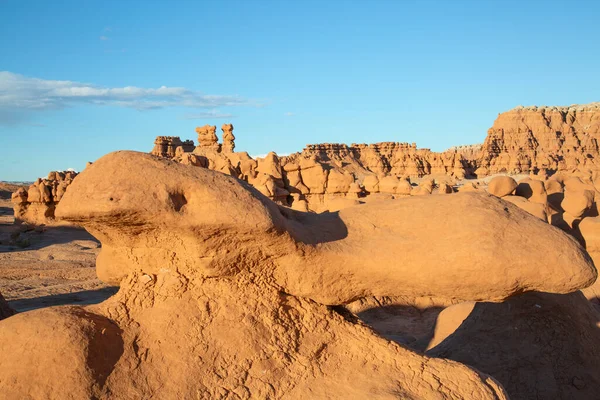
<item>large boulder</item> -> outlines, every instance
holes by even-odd
[[[338,213],[306,214],[279,207],[243,182],[203,169],[187,167],[134,152],[116,152],[104,157],[81,174],[85,179],[77,179],[61,201],[58,216],[82,225],[104,243],[97,264],[99,277],[110,283],[117,283],[141,263],[148,272],[155,273],[165,268],[181,271],[193,270],[204,277],[230,275],[246,270],[262,273],[268,259],[273,278],[291,294],[307,297],[324,304],[343,304],[360,297],[395,295],[400,287],[405,295],[429,295],[466,300],[502,299],[524,289],[566,293],[589,285],[596,280],[596,271],[588,255],[573,238],[516,208],[488,194],[468,193],[445,197],[434,196],[414,197],[344,209]],[[153,176],[153,184],[149,186],[143,176]],[[430,229],[426,221],[436,221],[436,229]],[[225,254],[223,237],[227,238]],[[124,170],[141,172],[134,175]]]
[[[502,197],[507,196],[513,193],[517,187],[517,183],[512,177],[506,176],[498,176],[491,179],[488,185],[487,189],[489,193],[494,195],[498,197]]]
[[[515,191],[515,195],[523,197],[529,201],[533,203],[538,203],[546,206],[547,200],[547,196],[545,187],[543,182],[539,180],[535,180],[528,178],[519,181]]]
[[[591,208],[594,203],[594,192],[585,189],[580,191],[571,190],[567,190],[564,195],[564,198],[561,203],[561,206],[563,210],[571,215],[576,218],[583,217],[586,213]]]

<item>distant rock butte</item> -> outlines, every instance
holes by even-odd
[[[480,157],[477,161],[477,176],[483,176],[498,173],[511,173],[534,172],[538,170],[546,170],[553,171],[580,168],[598,169],[599,165],[598,157],[599,153],[598,139],[600,138],[600,103],[565,107],[518,107],[507,112],[500,114],[487,134]]]

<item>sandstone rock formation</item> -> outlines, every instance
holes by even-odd
[[[517,187],[516,181],[512,178],[508,176],[497,176],[490,181],[488,185],[488,192],[498,197],[502,197],[507,196],[513,193]]]
[[[189,140],[181,141],[180,137],[176,136],[158,136],[155,140],[153,149],[151,152],[151,154],[161,157],[171,158],[175,157],[177,148],[182,147],[183,151],[190,152],[194,150],[194,145],[193,141]]]
[[[567,107],[519,107],[499,115],[497,119],[489,130],[483,145],[481,155],[477,163],[477,175],[481,176],[504,172],[511,173],[534,172],[540,170],[571,170],[577,168],[587,168],[598,169],[598,159],[599,153],[598,140],[600,136],[600,102],[586,105],[578,105]]]
[[[233,134],[233,130],[234,128],[232,124],[223,124],[221,129],[223,133],[222,136],[223,142],[222,147],[222,151],[229,153],[233,152],[235,148],[235,137]]]
[[[0,322],[0,392],[11,398],[45,397],[64,398],[66,393],[79,398],[310,398],[369,398],[505,399],[504,391],[493,379],[458,363],[425,357],[379,337],[338,305],[363,297],[403,294],[410,297],[436,295],[450,299],[499,300],[530,289],[566,293],[592,284],[597,273],[590,259],[574,239],[507,203],[483,192],[440,196],[411,197],[351,207],[335,213],[314,214],[297,212],[273,203],[248,184],[216,172],[132,152],[115,152],[100,159],[82,173],[60,203],[56,215],[85,227],[103,242],[97,265],[101,278],[122,285],[118,294],[100,305],[87,307],[58,307],[21,314]],[[278,164],[269,162],[260,168],[272,168]],[[493,227],[504,226],[502,233]]]
[[[274,263],[273,276],[290,294],[304,296],[328,305],[345,303],[360,297],[393,295],[401,283],[404,294],[430,295],[467,300],[502,299],[518,288],[566,293],[594,282],[596,273],[589,257],[572,238],[493,196],[475,193],[443,197],[429,196],[348,208],[337,213],[307,214],[279,207],[242,182],[204,169],[187,167],[134,152],[115,152],[98,161],[85,172],[88,182],[75,181],[59,216],[69,221],[81,224],[104,244],[96,266],[105,281],[116,283],[130,271],[124,266],[132,264],[132,258],[143,264],[146,271],[156,274],[161,268],[202,270],[207,276],[235,273],[246,263],[260,264],[266,256]],[[223,260],[211,254],[224,244],[218,239],[213,250],[210,240],[200,247],[196,244],[202,235],[214,236],[224,227],[235,227],[236,234],[230,239],[234,243],[244,237],[242,232],[252,232],[252,240],[264,243],[262,253],[238,255],[232,251]],[[416,228],[426,220],[443,221],[448,227],[443,242],[436,242],[437,252],[425,251],[432,239],[431,231]],[[458,289],[453,279],[449,285],[441,279],[443,272],[435,266],[450,258],[460,265],[447,272],[453,276],[465,274]],[[136,215],[136,223],[116,228],[109,234],[105,227],[106,219]],[[159,237],[156,230],[169,222],[178,230]],[[520,230],[497,232],[495,227],[513,223],[519,225]],[[429,282],[429,268],[435,268],[439,282]],[[341,265],[330,274],[321,267],[330,264]],[[505,243],[520,243],[519,249],[504,250]],[[145,176],[154,176],[155,185],[145,185]],[[550,276],[539,282],[539,270],[547,271]],[[234,270],[224,260],[232,258],[238,260]],[[558,256],[545,248],[551,248],[565,260],[555,267]],[[476,275],[479,270],[486,270],[485,283]],[[466,220],[458,210],[468,210],[470,218]],[[94,194],[84,188],[94,181]],[[117,178],[122,169],[129,171],[122,179]],[[142,234],[146,229],[154,232],[150,238]],[[396,264],[401,258],[406,267]],[[474,236],[470,241],[463,239],[468,235]],[[398,244],[392,238],[404,238]],[[236,247],[242,252],[242,241]],[[139,204],[147,204],[141,212]],[[541,253],[534,258],[530,252]],[[91,209],[96,219],[90,218]],[[139,170],[145,173],[130,174]]]
[[[531,202],[540,204],[545,205],[547,202],[547,194],[544,181],[526,178],[520,181],[519,182],[516,188],[515,195],[520,196],[525,198]]]
[[[357,296],[356,288],[340,288],[322,293],[296,281],[291,270],[300,266],[315,271],[323,266],[323,257],[333,257],[332,251],[319,248],[348,234],[334,215],[324,215],[313,221],[314,216],[280,208],[246,184],[213,171],[183,165],[138,153],[120,152],[102,158],[83,172],[59,206],[58,215],[88,227],[104,242],[98,265],[107,280],[121,277],[121,269],[127,271],[118,295],[99,306],[50,308],[19,315],[0,324],[0,392],[12,398],[36,397],[63,398],[66,393],[79,398],[147,398],[159,393],[161,398],[241,398],[362,397],[375,395],[381,398],[461,398],[504,399],[503,391],[493,380],[457,363],[429,359],[382,339],[342,310],[293,294],[305,286],[315,299],[348,300]],[[583,258],[566,268],[576,275],[594,272]],[[53,366],[42,380],[33,371]],[[358,233],[357,224],[347,219],[347,231]],[[120,251],[128,247],[133,259]],[[165,250],[174,257],[167,263]],[[105,265],[111,259],[122,264]],[[152,185],[144,179],[153,175]],[[568,240],[565,245],[577,250]]]
[[[12,194],[11,199],[13,205],[15,222],[26,222],[32,224],[48,224],[54,222],[54,217],[55,207],[64,195],[68,187],[77,175],[75,171],[66,171],[60,172],[54,171],[49,173],[47,179],[38,179],[27,189],[21,188]]]
[[[216,126],[205,125],[205,126],[195,128],[198,135],[198,147],[213,149],[216,151],[220,150],[220,147],[218,143],[218,139],[216,135]]]
[[[483,144],[474,144],[472,145],[462,145],[450,147],[446,152],[454,152],[458,153],[462,155],[464,159],[470,162],[471,167],[475,166],[474,162],[480,158]]]
[[[185,164],[199,166],[222,172],[246,181],[277,203],[299,210],[309,210],[319,212],[336,210],[362,202],[364,198],[381,192],[401,196],[410,194],[412,188],[409,181],[395,185],[398,181],[430,175],[434,177],[447,176],[439,181],[448,184],[450,175],[454,179],[460,179],[472,173],[475,168],[472,160],[464,157],[463,153],[472,158],[473,148],[466,146],[451,149],[442,153],[432,152],[428,149],[417,149],[416,144],[390,142],[373,144],[354,144],[350,146],[342,144],[327,144],[309,145],[301,152],[280,158],[274,153],[270,153],[263,159],[254,159],[244,152],[235,152],[233,125],[224,123],[223,128],[223,143],[219,144],[215,134],[216,126],[206,126],[197,128],[199,144],[193,151],[179,147],[174,156],[167,152],[153,151],[154,155],[174,159]],[[414,194],[431,193],[436,186],[423,190],[418,188]],[[380,189],[379,181],[383,182]]]

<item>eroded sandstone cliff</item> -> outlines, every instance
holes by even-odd
[[[600,103],[565,107],[519,107],[499,115],[493,125],[488,131],[478,163],[477,175],[481,176],[504,172],[509,173],[534,172],[538,170],[571,170],[577,168],[599,169],[600,165],[598,160],[599,152],[598,140],[600,136]]]

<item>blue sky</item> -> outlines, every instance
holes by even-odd
[[[54,169],[79,168],[108,152],[120,149],[150,151],[155,135],[173,135],[196,140],[195,126],[234,123],[237,149],[251,154],[288,153],[301,150],[306,143],[404,141],[439,150],[455,145],[482,142],[498,113],[521,105],[563,105],[600,101],[599,1],[430,1],[402,0],[278,1],[274,0],[216,1],[48,1],[0,0],[0,127],[0,180],[32,180]]]

